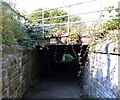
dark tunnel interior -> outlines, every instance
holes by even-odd
[[[36,53],[34,60],[35,61],[34,64],[35,80],[36,82],[28,90],[23,97],[24,98],[79,98],[82,93],[81,89],[82,89],[81,85],[79,84],[82,84],[82,75],[84,75],[84,69],[80,67],[80,65],[78,61],[78,54],[79,52],[82,59],[81,60],[81,65],[84,66],[87,57],[87,53],[85,53],[87,48],[87,46],[83,45],[85,46],[73,45],[75,46],[69,45],[50,45],[46,47],[45,46],[42,50],[40,46],[36,47],[35,53]],[[65,54],[72,58],[71,60],[66,60]],[[78,78],[78,73],[81,69],[82,72]],[[65,58],[64,60],[62,59]]]
[[[78,45],[50,45],[42,49],[40,48],[42,47],[38,46],[36,47],[37,55],[36,53],[37,57],[36,59],[38,63],[38,67],[40,67],[36,69],[38,69],[38,77],[39,79],[53,77],[60,78],[64,77],[65,78],[69,78],[67,77],[71,78],[78,79],[82,78],[82,72],[79,78],[78,75],[78,71],[84,69],[81,69],[78,61],[78,54],[79,52],[81,57],[82,67],[85,63],[85,59],[86,61],[87,53],[85,56],[86,48],[87,50],[87,45],[82,46]],[[75,58],[70,61],[62,61],[64,54],[68,54],[72,56],[72,57]],[[80,52],[81,50],[81,54]]]

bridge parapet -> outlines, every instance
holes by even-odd
[[[79,39],[79,37],[76,42],[74,42],[68,38],[70,37],[68,36],[53,36],[51,37],[40,38],[36,40],[35,39],[36,45],[40,45],[38,46],[43,45],[88,45],[93,39],[89,37],[83,37]]]

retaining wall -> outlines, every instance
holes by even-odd
[[[84,76],[84,89],[87,94],[93,97],[102,98],[117,98],[119,95],[119,88],[120,78],[118,74],[120,71],[120,49],[118,45],[120,43],[116,42],[112,42],[108,41],[101,44],[96,45],[94,52],[92,51],[90,52],[88,56],[88,60],[85,65]]]
[[[33,54],[30,52],[29,52],[21,47],[19,46],[2,46],[2,50],[0,52],[1,56],[0,60],[1,59],[2,66],[0,68],[0,74],[1,72],[0,79],[0,92],[1,98],[21,98],[26,91],[29,87],[29,86],[33,84],[34,74],[35,73],[33,69],[36,67],[33,68],[33,63],[35,54]]]

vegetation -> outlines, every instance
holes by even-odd
[[[34,48],[36,44],[35,44],[34,40],[43,37],[44,39],[44,35],[55,35],[50,33],[57,33],[57,35],[67,32],[67,26],[65,25],[56,25],[49,27],[51,26],[45,26],[43,30],[43,26],[38,25],[36,24],[43,24],[42,23],[42,10],[41,8],[34,11],[33,12],[33,13],[29,15],[29,19],[32,20],[36,20],[35,22],[31,21],[29,25],[29,23],[27,23],[27,27],[24,23],[21,22],[24,20],[26,21],[25,15],[22,14],[11,7],[11,5],[5,2],[0,2],[0,8],[1,6],[0,13],[0,23],[1,21],[0,28],[0,42],[1,40],[3,44],[10,45],[14,45],[18,44],[28,48],[30,50]],[[119,29],[120,29],[120,21],[119,16],[120,18],[120,13],[118,13],[120,9],[112,7],[108,7],[104,10],[110,14],[109,18],[111,18],[109,20],[103,23],[100,18],[97,22],[95,22],[90,26],[88,30],[92,37],[96,39],[95,41],[91,43],[91,48],[93,48],[100,42],[111,39],[113,41],[117,41],[115,40],[119,39],[118,33],[114,32],[114,30]],[[44,24],[45,24],[64,23],[68,21],[68,13],[62,10],[56,9],[53,10],[47,11],[44,12]],[[77,23],[70,25],[70,36],[68,39],[68,41],[73,41],[73,44],[76,44],[78,40],[78,36],[80,32],[85,25],[83,24],[85,23],[80,23],[76,24]],[[82,50],[81,50],[79,55],[78,57],[78,61],[80,65],[81,69],[78,73],[79,73],[78,76],[80,75],[84,67],[81,62],[82,61],[82,57],[84,58],[86,55],[88,51],[88,48],[83,55],[81,58]],[[74,16],[70,17],[70,22],[80,21],[81,19],[77,16]],[[74,58],[68,54],[66,54],[63,56],[66,58],[64,59],[69,61],[74,60]],[[115,11],[117,14],[113,16],[111,13],[111,12]],[[52,18],[56,16],[64,16],[62,17],[56,18]],[[105,15],[103,15],[99,17],[104,19]],[[113,31],[111,35],[109,31]],[[94,97],[89,97],[89,99],[92,99]],[[74,53],[74,48],[72,48],[73,50]],[[37,25],[33,25],[31,24],[35,24]],[[76,57],[76,52],[75,55]],[[50,31],[49,29],[50,27]],[[44,34],[43,32],[44,30]]]
[[[85,54],[89,52],[87,51],[91,51],[89,53],[92,51],[95,51],[96,45],[101,44],[107,41],[114,42],[115,42],[119,41],[120,37],[118,29],[119,31],[120,29],[120,17],[119,19],[120,15],[120,9],[118,8],[112,7],[114,6],[108,6],[110,7],[105,7],[102,13],[102,16],[100,16],[99,20],[92,23],[90,27],[87,30],[89,34],[90,32],[89,37],[93,38],[93,40],[89,45],[84,54],[83,59],[85,55]],[[78,58],[79,63],[81,67],[81,70],[77,73],[79,73],[78,76],[80,75],[82,71],[81,71],[84,67],[83,65],[82,67],[81,60],[82,58],[80,57],[81,53]],[[108,20],[103,21],[106,16]]]
[[[68,22],[68,13],[66,11],[58,9],[46,10],[48,9],[43,9],[44,11],[44,21],[45,27],[43,28],[47,28],[45,30],[47,29],[47,33],[44,34],[46,35],[50,35],[48,34],[52,35],[61,34],[64,32],[65,34],[68,30],[67,27],[68,29],[67,25],[64,24],[58,25],[58,23],[64,23]],[[42,24],[42,15],[43,17],[42,13],[42,9],[40,8],[38,9],[33,11],[33,13],[29,15],[29,19],[33,21],[30,21],[35,24]],[[70,22],[80,21],[80,17],[76,16],[71,16],[70,18]],[[72,28],[74,26],[73,24]],[[53,25],[54,24],[56,25]]]
[[[51,10],[43,9],[44,11],[44,24],[48,24],[59,23],[67,22],[68,20],[68,13],[66,11],[62,10],[56,8],[56,9]],[[38,24],[42,24],[42,8],[40,8],[38,9],[33,11],[33,13],[29,15],[30,20],[33,20],[33,23]],[[72,16],[70,19],[70,21],[75,22],[76,21],[80,21],[80,18],[77,16]],[[57,18],[55,17],[60,16]]]
[[[24,15],[20,14],[21,13],[17,11],[12,8],[11,5],[5,2],[1,2],[0,7],[1,5],[0,16],[0,22],[2,23],[0,27],[0,29],[2,36],[2,43],[8,45],[14,45],[18,44],[28,48],[29,49],[35,48],[34,47],[34,42],[27,34],[27,29],[23,23],[21,23],[22,20],[26,20],[25,19]]]
[[[104,37],[104,40],[107,36],[107,40],[108,38],[111,39],[115,40],[119,38],[118,33],[114,32],[116,30],[120,29],[120,21],[119,16],[120,18],[120,12],[119,14],[120,9],[118,8],[114,8],[114,6],[108,6],[110,7],[105,7],[104,10],[105,14],[102,15],[98,21],[93,23],[90,28],[90,32],[92,33],[92,37],[93,36],[97,39],[103,39]],[[104,19],[106,16],[110,19],[104,22],[103,23],[102,18],[104,21]],[[113,31],[111,35],[110,32],[110,31]]]
[[[33,13],[28,16],[29,20],[31,20],[29,24],[29,22],[25,25],[26,24],[22,23],[23,19],[26,23],[26,18],[24,17],[25,15],[14,9],[13,9],[11,5],[5,2],[1,2],[0,5],[1,8],[0,13],[0,23],[1,21],[0,30],[2,38],[0,38],[3,44],[12,45],[18,44],[26,47],[30,49],[34,48],[35,47],[35,43],[34,40],[45,36],[54,35],[60,35],[67,32],[68,31],[67,27],[68,29],[67,25],[56,25],[58,24],[51,26],[50,24],[59,23],[66,23],[68,20],[68,14],[66,11],[58,9],[54,9],[50,10],[44,9],[44,25],[48,24],[50,25],[42,27],[42,9],[40,8],[34,11],[33,12]],[[92,37],[93,37],[97,40],[102,40],[102,41],[109,38],[110,39],[115,40],[119,38],[118,34],[115,34],[117,33],[113,31],[116,29],[120,29],[120,21],[119,16],[120,18],[120,13],[118,13],[120,9],[116,8],[115,8],[112,6],[104,8],[106,14],[107,12],[109,15],[109,20],[103,23],[103,22],[100,20],[106,16],[105,14],[99,17],[101,18],[96,22],[95,22],[89,27],[88,31],[90,31],[87,33],[91,33]],[[68,39],[68,41],[72,41],[76,44],[78,40],[78,36],[81,31],[85,26],[84,23],[77,23],[79,24],[73,23],[75,24],[70,25],[70,33],[71,33]],[[79,16],[70,16],[70,22],[80,21],[81,20]],[[111,14],[114,10],[115,14],[114,16]],[[110,32],[112,29],[114,34],[110,34]],[[92,44],[95,45],[97,44],[96,41]],[[36,21],[33,21],[34,20]]]
[[[116,14],[117,12],[117,14],[113,16],[114,15],[109,15],[109,16],[111,19],[104,24],[103,28],[104,30],[102,31],[107,31],[111,30],[118,29],[120,28],[120,21],[119,16],[120,18],[120,12],[119,14],[120,9],[118,8],[114,8],[114,6],[109,6],[111,7],[106,7],[105,10],[110,13],[112,13],[114,10]]]
[[[120,14],[120,9],[118,8],[113,7],[115,6],[108,6],[110,7],[105,7],[103,12],[102,12],[103,14],[98,21],[93,23],[89,29],[90,34],[91,32],[91,37],[95,38],[94,39],[94,40],[95,41],[91,42],[90,47],[91,50],[95,50],[93,49],[95,48],[97,44],[102,43],[105,41],[108,41],[109,40],[114,42],[119,40],[120,38],[119,31],[117,30],[120,30],[120,18],[119,20]],[[107,17],[109,19],[106,21],[101,21],[105,18]]]

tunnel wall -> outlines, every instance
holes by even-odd
[[[88,60],[85,65],[84,76],[84,89],[86,93],[90,96],[100,98],[117,98],[119,95],[119,87],[120,87],[118,83],[119,83],[120,78],[118,74],[120,70],[120,62],[119,64],[120,58],[120,48],[118,46],[118,42],[109,42],[111,41],[104,43],[96,45],[94,52],[91,49],[88,56]]]
[[[32,85],[34,81],[35,76],[37,72],[35,72],[36,70],[35,71],[37,64],[35,67],[35,62],[34,62],[36,57],[35,53],[32,52],[32,54],[30,51],[26,50],[19,46],[5,46],[5,44],[2,48],[2,50],[0,51],[2,55],[1,59],[2,59],[1,73],[0,80],[0,90],[1,98],[21,98],[25,92],[26,92],[30,85]],[[34,67],[33,65],[34,63]]]
[[[0,44],[0,100],[2,97],[2,46]]]

